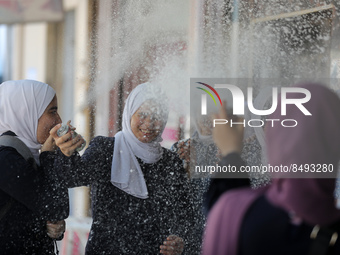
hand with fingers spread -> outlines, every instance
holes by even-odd
[[[47,226],[47,234],[50,238],[55,239],[59,238],[65,231],[65,229],[66,225],[65,220],[55,222],[47,221],[46,228]]]
[[[244,126],[239,124],[231,126],[229,121],[227,124],[217,124],[213,129],[213,138],[215,143],[220,150],[222,156],[225,156],[230,153],[235,152],[241,153],[242,147],[242,142],[243,136]],[[226,103],[224,100],[223,105],[220,109],[219,113],[214,115],[214,119],[224,119],[228,120],[232,117],[233,121],[238,121],[237,122],[241,121],[241,118],[235,116],[228,116],[226,108]]]
[[[55,144],[59,147],[63,154],[69,157],[74,153],[77,148],[81,146],[84,141],[84,140],[81,135],[78,135],[74,138],[72,138],[72,132],[74,132],[75,128],[69,124],[72,121],[68,121],[67,124],[70,127],[71,131],[60,137],[57,135],[57,131],[61,126],[61,124],[56,125],[55,127],[51,129],[50,134],[53,138],[55,140]]]
[[[167,237],[166,241],[163,242],[163,245],[160,246],[160,252],[161,254],[170,255],[178,255],[182,254],[184,247],[184,243],[183,239],[175,235],[171,235]]]

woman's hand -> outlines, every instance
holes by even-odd
[[[188,164],[190,160],[190,139],[186,142],[182,141],[178,142],[177,148],[178,146],[177,154],[179,155],[180,159],[185,160]]]
[[[71,120],[66,123],[71,127],[71,131],[60,137],[57,134],[57,130],[60,128],[61,124],[56,125],[55,127],[51,129],[50,134],[53,138],[55,140],[55,144],[59,147],[63,154],[69,157],[73,154],[78,147],[80,147],[84,140],[81,135],[77,135],[75,138],[71,138],[75,128],[73,128],[70,124]]]
[[[160,252],[161,254],[170,255],[178,255],[182,254],[184,247],[184,243],[183,239],[175,235],[171,235],[167,237],[166,241],[163,242],[163,245],[160,246]]]
[[[65,231],[65,229],[66,225],[65,220],[55,222],[47,221],[47,234],[50,238],[55,239],[59,238]]]
[[[220,150],[222,156],[225,156],[230,153],[235,152],[241,153],[244,128],[243,124],[238,124],[231,126],[230,123],[230,119],[227,112],[226,107],[226,103],[224,100],[223,105],[220,109],[219,113],[214,115],[214,119],[224,119],[229,121],[225,124],[216,124],[213,130],[213,138],[215,143]],[[240,122],[243,120],[240,118],[233,118],[233,122]]]
[[[41,152],[46,151],[54,151],[58,148],[57,147],[54,140],[52,136],[50,135],[45,142],[41,148]]]
[[[177,147],[177,154],[178,154],[180,159],[184,161],[184,165],[183,166],[187,173],[189,178],[190,178],[190,139],[185,142],[183,141],[178,142]]]

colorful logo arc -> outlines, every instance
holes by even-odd
[[[218,98],[221,105],[222,107],[222,102],[220,97],[216,90],[211,86],[207,84],[201,82],[197,82],[197,83],[205,86],[214,92],[215,94]],[[217,105],[216,101],[213,95],[206,89],[199,87],[195,87],[204,91],[208,94],[210,95],[210,96],[213,100],[215,104],[216,105]]]

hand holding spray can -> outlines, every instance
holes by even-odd
[[[57,135],[60,137],[66,134],[71,131],[72,131],[70,127],[66,124],[62,125],[57,131]],[[81,145],[81,146],[76,149],[78,152],[82,150],[86,146],[86,142],[84,138],[82,137],[84,140],[84,141]],[[78,133],[73,130],[72,137],[72,139],[76,138],[78,134]]]

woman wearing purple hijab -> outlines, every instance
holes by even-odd
[[[340,228],[340,212],[335,206],[334,196],[335,178],[325,178],[323,174],[309,171],[306,176],[283,173],[275,173],[273,181],[268,187],[256,190],[248,188],[238,188],[225,192],[219,199],[209,214],[203,248],[203,255],[215,255],[224,254],[233,255],[240,254],[245,255],[256,254],[267,255],[336,254],[340,254],[340,245],[336,233]],[[287,115],[282,117],[280,107],[272,114],[271,119],[295,119],[298,124],[294,127],[285,127],[281,125],[266,125],[266,140],[268,161],[271,166],[289,166],[293,164],[312,167],[312,165],[325,164],[330,170],[333,166],[335,176],[340,156],[340,101],[337,95],[322,85],[314,84],[306,84],[298,87],[306,89],[311,92],[311,99],[303,105],[312,115],[307,117],[293,104],[287,104]],[[219,125],[214,130],[214,140],[224,156],[224,164],[228,163],[240,166],[242,162],[239,156],[242,138],[242,128],[231,128],[226,125]],[[222,108],[217,118],[225,119],[229,116]],[[289,93],[288,98],[301,98],[301,93]],[[233,179],[224,179],[226,183]],[[279,99],[278,106],[282,105]]]

